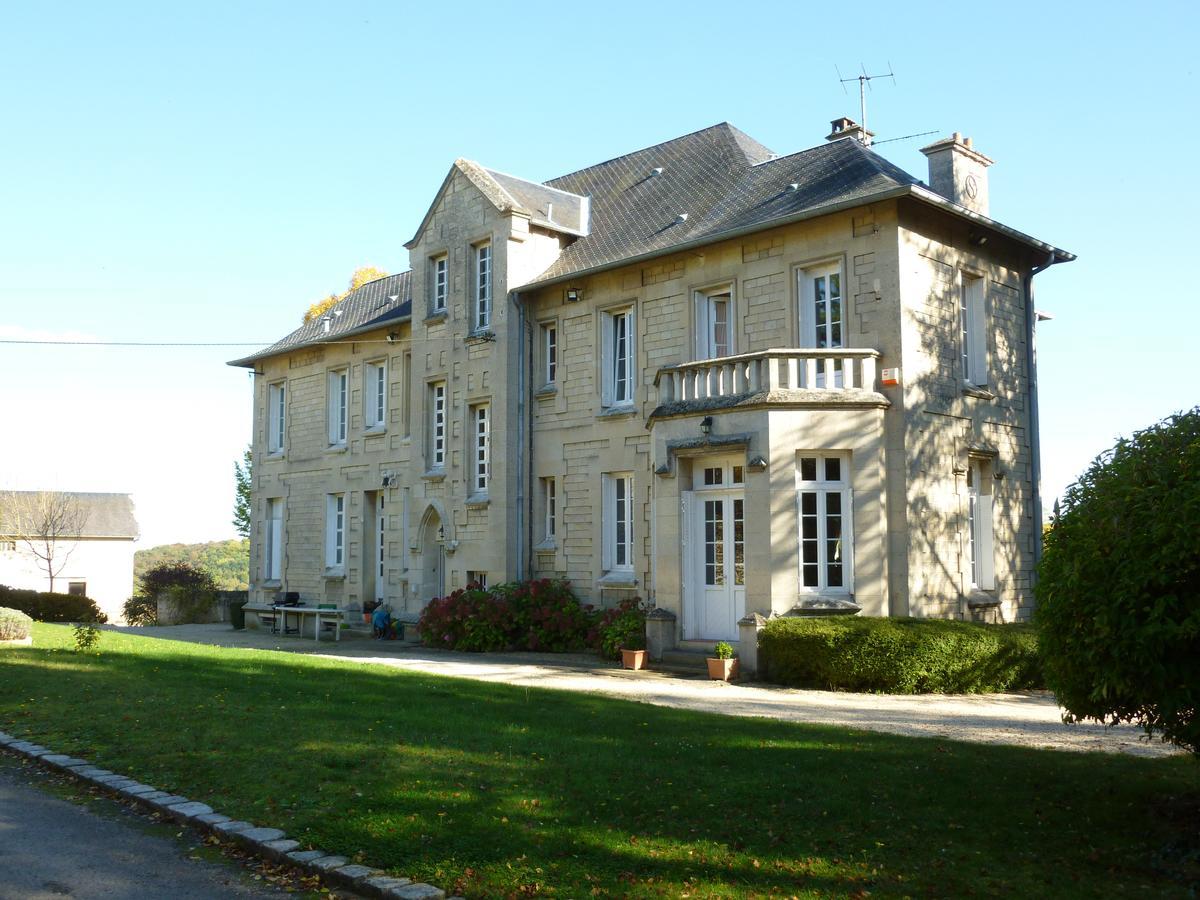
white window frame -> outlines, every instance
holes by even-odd
[[[543,544],[552,544],[556,541],[557,535],[558,507],[557,480],[554,476],[542,477],[543,529]]]
[[[995,551],[991,463],[989,459],[971,457],[968,464],[967,485],[966,535],[967,579],[971,589],[990,591],[995,589]]]
[[[447,311],[449,288],[449,254],[443,253],[430,258],[430,283],[431,287],[430,302],[430,311],[433,315]]]
[[[401,415],[403,436],[407,438],[411,435],[412,377],[412,354],[410,350],[403,354],[402,363],[402,373],[403,379],[401,405]]]
[[[280,381],[268,385],[267,422],[267,452],[271,455],[278,455],[284,452],[286,429],[286,407],[287,397],[286,382]]]
[[[797,273],[798,285],[800,336],[800,346],[807,348],[837,348],[846,346],[846,324],[845,279],[840,260],[833,260],[799,269]],[[825,323],[819,323],[817,303],[814,293],[817,281],[824,278],[825,286],[824,303],[826,308]],[[830,286],[835,276],[838,290],[836,296],[837,319],[833,316],[835,295],[831,293]]]
[[[326,526],[326,547],[325,562],[327,571],[336,572],[343,571],[345,567],[346,493],[333,493],[327,495]]]
[[[364,366],[364,424],[367,429],[381,431],[386,429],[387,415],[387,363],[385,358],[368,362]]]
[[[633,572],[635,540],[634,527],[635,520],[634,505],[633,474],[629,472],[602,473],[602,566],[606,572]]]
[[[848,452],[822,450],[818,451],[798,451],[796,460],[798,591],[803,594],[849,595],[853,593],[854,558],[853,547],[853,493],[851,487],[851,456]],[[838,541],[836,553],[840,556],[841,585],[829,585],[831,562],[828,556],[830,540]],[[809,540],[815,540],[816,562],[808,560],[805,532],[807,521],[812,518],[817,532]],[[815,479],[805,478],[805,458],[816,458]],[[840,478],[828,479],[827,460],[838,460]],[[817,584],[806,584],[806,566],[817,565]],[[840,534],[835,538],[829,538],[828,529],[834,516],[839,520]],[[805,495],[815,495],[815,513],[805,513]],[[830,497],[838,497],[837,511],[830,512]]]
[[[283,525],[283,497],[268,498],[265,518],[266,530],[264,541],[263,574],[267,582],[280,582],[282,573]]]
[[[602,406],[606,408],[633,407],[637,387],[636,358],[636,330],[634,308],[630,307],[603,311],[601,319],[602,337]]]
[[[541,340],[544,384],[551,385],[557,383],[558,365],[558,345],[557,320],[541,324]]]
[[[492,274],[493,250],[491,241],[486,241],[473,246],[472,283],[473,331],[486,331],[490,328],[492,308]]]
[[[480,590],[487,590],[487,571],[468,570],[466,573],[466,584],[476,584]]]
[[[375,493],[375,532],[373,536],[374,599],[380,603],[384,602],[386,591],[386,561],[387,521],[385,492],[381,490]]]
[[[430,469],[440,470],[445,468],[447,452],[447,416],[446,412],[447,394],[447,385],[445,381],[430,382],[428,388],[429,416],[429,451]]]
[[[987,354],[985,300],[985,280],[982,276],[967,272],[960,272],[959,301],[959,324],[962,366],[961,370],[964,383],[974,386],[986,386],[988,382],[987,371]]]
[[[478,496],[487,494],[488,490],[490,470],[490,426],[491,420],[489,403],[481,403],[470,406],[470,422],[472,438],[472,468],[471,477],[472,493]]]
[[[342,368],[328,371],[328,436],[330,446],[343,446],[347,443],[349,395],[349,368]]]
[[[720,358],[736,354],[736,322],[733,284],[726,284],[694,292],[693,306],[695,331],[695,351],[697,360]],[[723,322],[720,313],[723,306],[724,316]],[[723,327],[724,332],[723,339],[720,332]]]

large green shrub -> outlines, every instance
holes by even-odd
[[[1073,719],[1139,723],[1147,730],[1200,755],[1200,502],[1200,406],[1123,440],[1096,460],[1064,496],[1061,509],[1047,534],[1037,589],[1037,622],[1048,684]]]
[[[760,635],[760,665],[767,680],[797,687],[883,693],[978,693],[1041,687],[1041,680],[1035,634],[1029,625],[985,625],[956,621],[904,618],[820,617],[812,618],[780,618],[769,621]]]
[[[33,620],[26,614],[17,610],[6,608],[0,608],[0,641],[23,640],[30,636]]]
[[[73,622],[105,623],[108,619],[91,598],[76,595],[41,592],[30,590],[12,588],[0,585],[0,606],[18,610],[25,613],[37,621],[58,623]]]
[[[217,598],[217,588],[214,578],[208,571],[185,562],[175,561],[156,564],[138,576],[138,592],[124,604],[123,613],[127,624],[141,626],[157,624],[157,602],[160,597],[170,600],[177,608],[179,621],[185,622],[202,620]]]

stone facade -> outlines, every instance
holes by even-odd
[[[1038,522],[1028,288],[1040,251],[1006,232],[978,241],[978,221],[918,196],[884,196],[816,216],[567,277],[539,279],[579,234],[523,206],[480,166],[457,161],[410,243],[412,315],[317,346],[301,346],[256,358],[253,601],[283,589],[351,609],[378,595],[397,612],[415,615],[431,599],[482,575],[491,583],[529,576],[567,578],[580,596],[606,606],[634,593],[675,617],[675,641],[737,640],[736,620],[747,614],[780,615],[832,599],[855,603],[865,614],[1020,619],[1030,614]],[[330,446],[330,372],[348,372],[348,426],[345,442]],[[267,453],[271,385],[286,384],[286,433],[282,452]],[[386,363],[386,422],[369,426],[362,410],[374,400],[371,366]],[[331,495],[344,497],[343,563],[330,566]],[[479,325],[479,256],[488,247],[491,306]],[[444,462],[436,464],[435,408],[444,401]],[[283,535],[272,552],[270,517],[281,508]],[[813,331],[836,336],[828,349],[814,348]],[[840,316],[836,333],[822,318]]]

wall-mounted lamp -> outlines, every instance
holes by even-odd
[[[974,246],[981,247],[987,243],[988,239],[988,235],[982,232],[974,230],[969,231],[969,243]]]
[[[747,466],[748,469],[753,472],[761,472],[766,470],[767,466],[767,461],[761,454],[753,456],[748,459]]]
[[[436,540],[438,544],[445,544],[445,537],[444,526],[439,526]]]
[[[565,298],[566,302],[577,302],[581,300],[582,294],[581,290],[576,288],[568,288],[565,292]]]
[[[706,416],[701,419],[699,427],[701,432],[705,436],[709,435],[712,429],[713,420],[712,416]]]

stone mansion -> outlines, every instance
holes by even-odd
[[[1033,278],[1039,271],[1075,257],[988,217],[988,159],[957,134],[926,147],[928,184],[906,173],[871,150],[869,132],[840,118],[823,145],[780,157],[728,124],[720,124],[540,184],[457,159],[408,244],[412,270],[365,284],[324,315],[262,351],[231,363],[254,371],[252,600],[265,601],[280,590],[352,610],[377,599],[411,620],[429,600],[468,584],[540,577],[566,578],[580,597],[602,606],[636,594],[673,619],[677,643],[737,640],[739,619],[837,608],[872,615],[1016,620],[1029,616],[1041,530]]]

